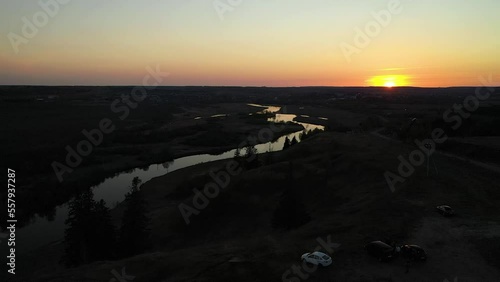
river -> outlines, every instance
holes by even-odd
[[[183,168],[203,163],[232,158],[237,150],[233,149],[217,155],[201,154],[178,158],[162,164],[153,164],[146,168],[137,168],[122,172],[112,177],[106,179],[99,185],[92,187],[94,194],[94,198],[99,201],[103,199],[111,209],[118,203],[124,200],[126,192],[129,192],[131,183],[134,177],[139,177],[144,183],[152,179]],[[25,253],[51,243],[58,243],[64,238],[65,223],[68,213],[68,202],[56,208],[55,217],[50,221],[45,217],[35,216],[30,223],[17,231],[16,239],[18,252]],[[268,120],[272,122],[292,122],[302,125],[307,131],[317,129],[323,130],[324,126],[294,121],[297,115],[291,114],[278,114],[282,107],[270,106],[264,106],[253,104],[248,104],[251,106],[262,108],[262,112],[275,113],[275,116]],[[255,147],[258,153],[272,152],[282,150],[286,138],[291,139],[295,137],[299,142],[299,136],[302,131],[298,131],[281,137],[275,141],[257,145]]]

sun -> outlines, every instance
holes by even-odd
[[[393,81],[386,81],[384,85],[385,87],[390,88],[397,86],[395,85],[397,84]]]

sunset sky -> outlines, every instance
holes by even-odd
[[[32,23],[34,14],[44,13],[37,1],[20,0],[12,1],[3,0],[0,15],[0,84],[73,85],[138,85],[146,73],[145,67],[160,65],[161,70],[171,74],[162,85],[320,86],[470,86],[479,85],[478,76],[491,74],[500,78],[500,0],[400,0],[401,11],[380,28],[380,32],[347,60],[341,46],[355,46],[356,27],[363,30],[374,20],[373,13],[388,9],[389,0],[245,0],[223,13],[213,7],[216,2],[221,10],[230,0],[193,0],[73,0],[59,6],[59,10],[33,36],[18,44],[18,54],[11,43],[13,34],[23,36],[24,17]],[[43,3],[57,0],[40,0]]]

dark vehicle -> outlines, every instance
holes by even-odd
[[[445,205],[441,205],[436,207],[436,208],[438,211],[438,212],[445,216],[451,216],[455,214],[454,210],[449,206]]]
[[[369,243],[364,247],[368,254],[374,257],[378,258],[379,261],[390,261],[395,255],[395,248],[381,241],[374,241]]]
[[[424,261],[427,259],[427,255],[423,248],[417,245],[402,245],[400,249],[401,255],[406,258],[417,261]]]

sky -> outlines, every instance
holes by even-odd
[[[481,85],[478,76],[500,77],[500,0],[233,0],[15,0],[0,0],[0,85],[139,85],[146,74],[146,67],[157,68],[170,74],[161,85],[237,86],[407,86],[436,87]]]

